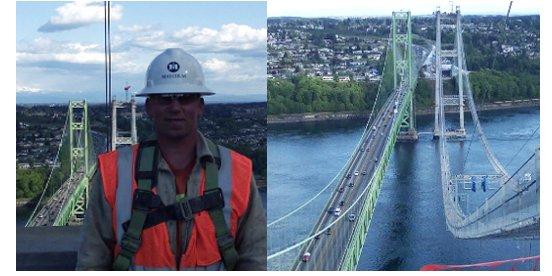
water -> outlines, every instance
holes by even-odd
[[[423,265],[432,263],[465,264],[538,255],[540,251],[539,240],[492,239],[478,240],[456,240],[446,229],[442,200],[437,143],[428,135],[423,135],[417,143],[400,143],[395,146],[376,207],[375,212],[357,270],[417,270]],[[268,134],[268,177],[268,222],[273,221],[288,212],[324,187],[343,166],[363,131],[364,120],[337,123],[327,122],[270,127]],[[480,119],[484,130],[497,157],[511,174],[533,153],[540,141],[538,129],[531,139],[531,135],[539,125],[539,108],[481,112]],[[323,193],[321,197],[293,216],[269,228],[269,254],[305,238],[319,215],[329,193]],[[490,169],[481,146],[470,134],[467,140],[449,145],[450,156],[453,173],[482,173]],[[432,116],[417,117],[418,131],[431,132],[433,127]],[[473,125],[467,115],[466,128],[469,133],[474,134]],[[458,115],[447,115],[453,125]],[[273,263],[272,267],[281,267]]]

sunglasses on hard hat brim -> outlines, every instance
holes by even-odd
[[[152,95],[148,98],[155,100],[163,104],[169,104],[173,102],[175,99],[178,103],[183,104],[187,104],[201,98],[201,94],[197,93],[186,93],[184,94],[164,94]]]

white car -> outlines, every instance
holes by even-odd
[[[359,175],[359,172],[357,171],[355,171],[354,175],[357,176]]]
[[[308,262],[310,260],[310,256],[311,256],[310,252],[307,252],[303,254],[302,259],[303,262]]]
[[[341,208],[337,207],[336,207],[334,211],[334,216],[339,216],[341,212]]]

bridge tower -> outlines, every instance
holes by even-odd
[[[89,160],[88,121],[88,112],[87,103],[84,101],[70,101],[69,106],[69,132],[70,154],[70,165],[71,178],[78,172],[87,172],[89,167]]]
[[[130,145],[138,143],[136,124],[136,100],[133,94],[130,101],[118,101],[114,99],[112,102],[112,129],[111,150],[115,150],[119,145]],[[130,132],[118,131],[117,128],[117,117],[118,109],[123,109],[125,108],[130,108],[131,116],[130,125]]]
[[[81,174],[86,178],[90,168],[89,163],[90,143],[89,139],[88,106],[85,100],[80,101],[70,101],[69,106],[69,131],[70,165],[70,179],[79,179]],[[84,191],[76,198],[71,215],[70,222],[78,223],[83,219],[87,204],[88,196],[88,185],[84,185]]]
[[[465,101],[463,75],[462,73],[466,71],[464,57],[463,48],[461,44],[462,38],[461,16],[459,6],[457,5],[455,13],[441,13],[438,7],[436,14],[436,26],[435,63],[435,117],[434,138],[441,136],[438,117],[439,107],[439,96],[443,95],[442,102],[444,106],[458,106],[459,118],[459,124],[457,130],[446,131],[446,136],[457,138],[464,138],[466,134],[464,123],[464,109]],[[443,80],[449,80],[455,77],[455,87],[451,89],[457,91],[445,91]],[[442,33],[448,31],[453,31],[454,42],[450,41],[443,43],[442,38]]]
[[[412,41],[411,20],[411,11],[392,12],[392,38],[393,72],[394,90],[396,90],[403,85],[405,91],[413,91],[416,76],[413,71]],[[418,134],[415,128],[415,118],[413,96],[407,104],[408,112],[406,112],[402,119],[400,117],[401,123],[400,130],[397,139],[404,141],[418,140]]]

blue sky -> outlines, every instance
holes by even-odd
[[[261,99],[266,96],[266,2],[112,2],[112,94],[122,97],[122,87],[128,82],[136,93],[144,84],[145,72],[150,61],[165,48],[180,47],[194,55],[203,66],[208,86],[219,94],[212,97],[215,101]],[[93,102],[100,102],[105,98],[103,31],[103,2],[80,2],[17,2],[16,29],[16,77],[17,103],[44,102],[64,102],[72,98],[83,98]]]

